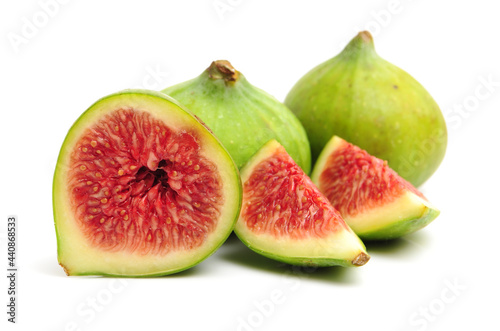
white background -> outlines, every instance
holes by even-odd
[[[26,330],[275,330],[499,330],[499,281],[497,240],[500,234],[499,188],[500,96],[500,21],[493,1],[353,1],[247,1],[243,0],[165,1],[68,1],[49,8],[52,16],[44,15],[43,1],[2,1],[0,8],[0,87],[1,103],[0,170],[1,266],[6,266],[6,219],[11,213],[19,216],[19,268],[18,325],[6,323],[7,278],[0,280],[1,330]],[[103,96],[131,86],[160,89],[197,76],[215,59],[227,59],[253,83],[282,101],[293,84],[312,67],[336,55],[357,32],[367,28],[373,33],[378,54],[409,72],[426,87],[440,105],[448,120],[449,144],[445,160],[433,177],[420,188],[442,212],[438,219],[419,233],[385,244],[367,245],[373,260],[358,269],[297,270],[256,255],[233,237],[216,253],[195,268],[173,276],[151,279],[127,279],[67,277],[57,263],[51,200],[51,182],[59,149],[70,125],[92,103]],[[213,5],[228,6],[226,12],[217,11]],[[25,28],[30,22],[38,25],[35,31]],[[21,44],[12,43],[11,38],[24,38]],[[266,315],[259,310],[258,305],[267,308]],[[271,306],[270,299],[279,299]]]

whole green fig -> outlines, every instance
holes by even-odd
[[[368,31],[362,31],[353,39],[340,54],[314,68],[299,80],[287,95],[285,103],[297,116],[306,130],[311,146],[313,160],[315,160],[325,145],[333,135],[337,135],[367,151],[374,156],[388,161],[389,166],[414,185],[418,186],[427,180],[438,167],[444,156],[447,143],[447,133],[445,121],[437,104],[425,88],[406,72],[383,59],[375,51],[372,36]]]
[[[259,148],[270,140],[275,139],[282,144],[295,161],[306,173],[310,172],[311,162],[310,147],[306,133],[300,122],[292,112],[282,103],[270,95],[250,84],[240,72],[236,71],[228,61],[220,60],[214,62],[198,77],[165,89],[162,92],[176,99],[204,121],[227,149],[239,168],[241,168]]]

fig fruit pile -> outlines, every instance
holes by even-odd
[[[416,187],[428,179],[441,163],[446,147],[446,126],[438,106],[426,90],[410,75],[379,57],[375,52],[371,35],[365,31],[357,35],[339,55],[311,70],[290,91],[284,104],[251,84],[227,60],[214,61],[200,76],[158,92],[145,90],[126,90],[101,98],[82,114],[69,130],[60,151],[53,182],[53,203],[59,262],[68,275],[98,275],[144,277],[172,274],[190,268],[204,260],[223,244],[233,230],[243,243],[255,252],[272,259],[294,265],[358,267],[368,263],[370,256],[361,240],[387,240],[412,233],[426,226],[439,215],[439,211]]]

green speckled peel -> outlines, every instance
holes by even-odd
[[[209,68],[196,78],[165,89],[164,93],[176,99],[206,123],[227,149],[239,168],[243,166],[253,154],[257,152],[261,146],[271,139],[275,139],[281,143],[296,162],[308,174],[311,166],[310,146],[304,129],[299,121],[289,109],[269,94],[251,85],[242,74],[235,70],[228,61],[220,60],[213,62]]]
[[[378,56],[374,48],[372,37],[366,30],[357,35],[340,54],[314,68],[298,81],[286,98],[285,103],[297,116],[306,130],[311,146],[313,162],[327,142],[335,134],[366,150],[371,154],[388,162],[393,169],[415,186],[419,186],[433,174],[443,159],[447,143],[447,133],[445,121],[439,107],[423,86],[407,73]]]

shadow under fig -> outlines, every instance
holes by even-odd
[[[346,285],[359,283],[356,274],[356,268],[350,268],[334,266],[335,267],[309,267],[297,266],[273,260],[258,254],[243,244],[236,235],[232,234],[223,246],[220,253],[218,254],[219,258],[229,261],[238,265],[255,269],[278,275],[288,276],[292,277],[294,276],[304,280],[321,281],[331,283],[341,283]]]
[[[197,275],[202,274],[207,272],[206,267],[200,264],[193,267],[173,274],[160,276],[131,276],[109,275],[89,275],[67,276],[64,271],[62,267],[58,263],[57,258],[51,258],[47,257],[41,260],[37,263],[36,268],[40,273],[50,276],[57,277],[66,278],[70,277],[81,278],[83,277],[88,278],[151,278],[149,279],[158,278],[171,278],[192,277]]]
[[[428,244],[430,240],[428,234],[424,231],[420,231],[403,237],[393,239],[373,241],[365,240],[364,242],[368,253],[371,254],[398,257],[407,257],[418,253],[422,249],[429,246]]]

